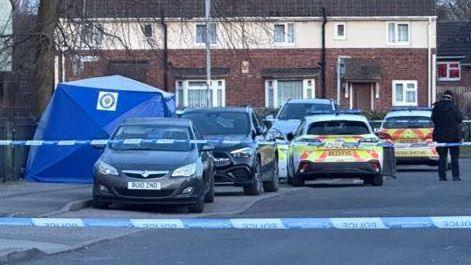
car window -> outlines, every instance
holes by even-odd
[[[248,114],[244,112],[231,112],[223,111],[219,112],[213,111],[206,112],[196,112],[186,113],[182,115],[182,118],[191,120],[195,125],[200,133],[203,135],[217,135],[238,134],[249,135],[250,131],[250,122]]]
[[[312,113],[318,111],[329,111],[333,110],[331,102],[327,104],[311,103],[286,103],[280,111],[279,115],[278,115],[277,119],[282,120],[288,120],[292,119],[301,120],[305,117],[310,115]]]
[[[413,116],[405,116],[403,117],[394,117],[388,118],[383,122],[383,126],[382,127],[386,129],[397,129],[418,128],[433,128],[434,126],[432,121],[431,118],[427,117]]]
[[[196,126],[193,125],[192,127],[195,134],[195,139],[198,140],[203,140],[203,138],[196,127]]]
[[[155,125],[123,125],[118,128],[112,139],[117,140],[133,139],[154,140],[162,139],[171,140],[180,140],[188,142],[186,143],[177,142],[173,143],[158,143],[155,141],[151,142],[141,141],[140,142],[116,143],[111,144],[110,148],[114,150],[141,150],[176,151],[187,151],[191,150],[192,146],[189,141],[193,138],[189,127],[183,126]]]
[[[320,122],[315,122],[309,125],[307,133],[309,135],[362,135],[370,133],[369,127],[364,122],[358,121],[324,121]]]
[[[304,128],[305,124],[305,122],[302,122],[298,127],[295,133],[296,136],[300,136],[303,135]]]

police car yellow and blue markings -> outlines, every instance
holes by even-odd
[[[301,161],[324,162],[367,162],[373,160],[380,160],[382,155],[383,147],[377,144],[380,142],[377,138],[373,138],[366,135],[360,136],[321,136],[305,135],[299,138],[298,138],[295,144],[293,144],[293,155],[298,156]]]

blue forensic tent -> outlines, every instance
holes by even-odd
[[[174,95],[137,81],[120,76],[109,76],[88,79],[59,84],[49,104],[42,117],[35,134],[34,139],[51,141],[62,140],[81,140],[108,139],[118,125],[124,120],[131,117],[171,117],[175,115],[175,100]],[[71,183],[91,183],[93,166],[100,155],[100,151],[88,145],[61,146],[53,145],[32,147],[29,154],[26,175],[28,181]]]

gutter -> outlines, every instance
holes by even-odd
[[[163,89],[164,91],[168,91],[168,72],[169,68],[168,57],[168,29],[165,18],[164,14],[162,12],[160,22],[163,32],[163,45],[164,45],[162,62],[164,70],[163,73],[163,82],[164,84]]]
[[[432,90],[432,56],[431,43],[430,45],[431,39],[431,33],[432,19],[433,18],[429,17],[428,24],[427,42],[428,54],[428,107],[431,107],[432,105],[432,101],[434,97]]]

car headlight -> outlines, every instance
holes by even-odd
[[[96,165],[96,168],[97,172],[103,175],[113,175],[118,176],[119,174],[118,170],[112,166],[104,162],[100,161],[98,161]]]
[[[189,177],[195,174],[196,172],[196,163],[191,163],[193,164],[186,165],[177,169],[173,171],[172,176],[173,177]]]
[[[252,157],[253,153],[253,149],[249,147],[245,147],[247,148],[243,148],[232,151],[230,153],[233,157],[238,158],[247,158]]]

